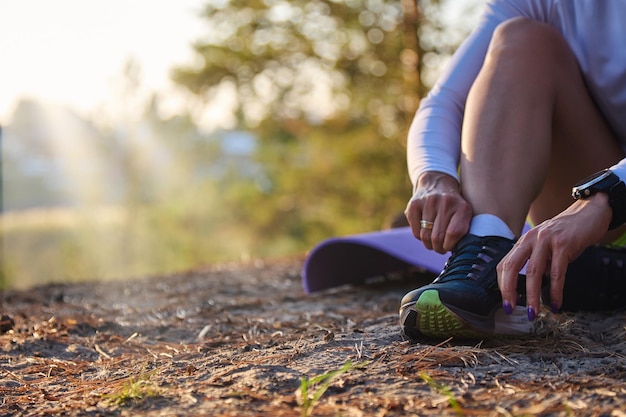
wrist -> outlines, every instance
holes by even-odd
[[[586,178],[577,184],[572,188],[572,196],[577,200],[588,200],[594,197],[598,194],[604,194],[607,200],[600,198],[594,198],[594,201],[600,201],[603,207],[608,204],[611,210],[611,217],[608,228],[610,230],[614,229],[626,223],[626,184],[615,174],[610,169],[605,169],[594,174]]]
[[[613,211],[609,203],[609,196],[604,193],[597,193],[587,199],[582,201],[587,203],[593,205],[598,215],[607,226],[611,223],[613,216]]]
[[[416,184],[415,191],[419,189],[443,189],[455,191],[459,191],[459,184],[456,178],[444,173],[436,171],[427,171],[420,175]]]

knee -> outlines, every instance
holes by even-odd
[[[555,29],[549,25],[522,17],[518,17],[503,22],[495,30],[489,47],[488,58],[503,58],[507,60],[521,60],[526,63],[535,65],[544,62],[551,62],[562,63],[564,59],[570,59],[572,55],[570,49],[562,35]]]

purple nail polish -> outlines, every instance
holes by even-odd
[[[511,315],[513,310],[511,305],[508,301],[504,301],[503,304],[503,308],[506,315]]]
[[[558,305],[555,303],[551,303],[551,308],[552,312],[556,314],[559,313],[560,310]]]
[[[534,321],[536,317],[536,313],[533,307],[528,307],[527,312],[528,316],[528,320],[530,321]]]

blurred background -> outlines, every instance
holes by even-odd
[[[122,279],[184,270],[221,262],[300,255],[324,238],[387,228],[394,216],[402,212],[411,191],[405,164],[405,136],[415,110],[451,54],[476,23],[484,0],[134,0],[83,1],[79,0],[22,0],[0,3],[0,126],[1,171],[0,214],[0,288],[23,288],[43,283],[109,279]]]

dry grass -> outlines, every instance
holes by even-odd
[[[356,288],[343,288],[311,296],[303,295],[298,275],[301,260],[223,266],[181,275],[126,282],[48,286],[25,292],[5,292],[2,297],[3,312],[15,320],[14,328],[0,336],[0,415],[32,416],[55,415],[122,415],[303,416],[303,401],[297,402],[303,381],[320,382],[319,376],[342,369],[348,362],[366,364],[337,372],[311,410],[313,416],[405,416],[452,415],[483,416],[623,416],[626,405],[626,313],[542,316],[543,332],[534,339],[503,339],[458,343],[452,340],[414,345],[401,337],[396,321],[397,301],[412,284],[406,282]]]

